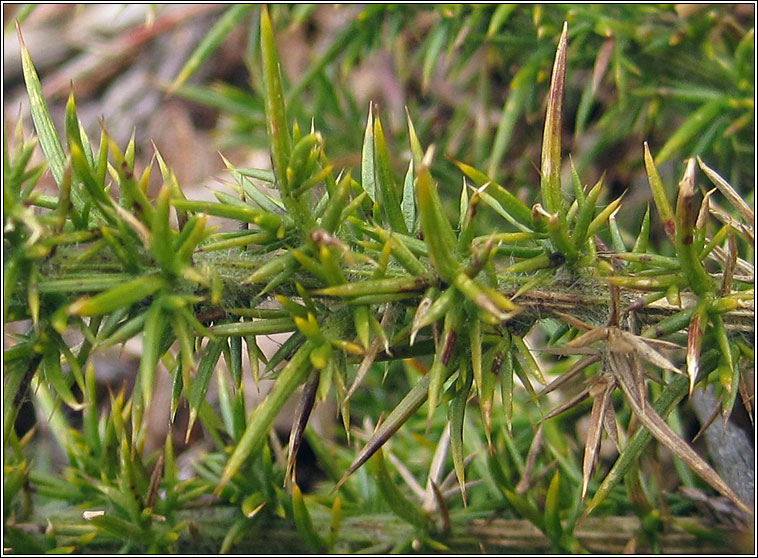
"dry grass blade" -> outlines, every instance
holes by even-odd
[[[532,350],[535,352],[545,353],[558,356],[594,355],[598,353],[597,349],[586,347],[577,347],[573,348],[565,347],[550,347],[548,348],[533,348]]]
[[[652,347],[665,350],[681,350],[684,348],[676,343],[675,343],[661,339],[651,338],[645,338],[637,336],[639,340],[640,340]]]
[[[637,354],[636,354],[633,348],[630,352],[632,357],[631,362],[631,367],[633,383],[636,386],[639,404],[644,411],[648,405],[644,371]],[[625,338],[623,342],[616,333],[627,333],[615,328],[609,328],[609,337],[608,342],[609,346],[613,346],[615,350],[622,343],[626,342]],[[624,345],[624,350],[627,350],[628,345]]]
[[[735,264],[735,274],[738,273],[746,278],[747,282],[753,282],[755,273],[754,264],[737,256]],[[726,266],[730,256],[728,255],[727,251],[719,246],[715,246],[709,254],[709,257],[724,267]]]
[[[453,468],[446,476],[440,485],[440,489],[447,498],[450,491],[455,492],[460,492],[460,486],[456,486],[458,483],[457,475]],[[467,456],[463,461],[464,468],[467,468],[479,452],[478,451]],[[471,481],[466,483],[466,488],[472,484],[481,482],[481,480],[477,481]],[[465,488],[463,492],[465,493]]]
[[[554,313],[569,325],[574,327],[579,330],[586,332],[593,329],[595,327],[579,319],[572,315],[562,312],[553,309],[553,313]]]
[[[706,226],[708,218],[710,214],[710,199],[716,189],[715,188],[708,191],[704,196],[700,206],[695,225],[697,229],[702,229]]]
[[[752,409],[752,403],[754,396],[753,389],[748,390],[748,385],[745,379],[745,375],[740,373],[740,377],[738,387],[741,398],[749,418],[752,424],[754,424],[754,419]]]
[[[600,437],[603,432],[603,418],[607,401],[604,395],[606,390],[608,381],[601,375],[589,389],[589,395],[593,396],[592,410],[590,413],[590,424],[587,433],[587,440],[584,445],[584,457],[582,460],[582,501],[587,494],[587,487],[590,481],[590,477],[597,461],[597,455],[600,448]]]
[[[436,511],[438,503],[435,490],[443,480],[443,474],[450,443],[451,436],[449,428],[444,428],[431,462],[428,474],[425,496],[423,504],[423,508],[428,511]]]
[[[706,462],[683,440],[675,433],[650,405],[643,406],[637,387],[635,379],[635,367],[636,355],[614,350],[613,335],[609,339],[608,364],[634,414],[648,431],[716,490],[731,500],[743,510],[752,514],[750,509]]]
[[[532,477],[536,465],[537,457],[542,446],[543,428],[541,423],[536,432],[529,450],[524,468],[523,475],[515,489],[516,494],[523,494],[527,492],[533,481]]]
[[[599,86],[605,73],[613,52],[616,38],[610,37],[602,45],[599,50],[593,67],[592,80],[592,91],[594,95],[597,91]]]
[[[700,355],[703,336],[707,318],[705,307],[701,305],[695,313],[689,325],[687,341],[686,364],[687,374],[689,378],[689,394],[692,395],[700,367]]]
[[[598,327],[590,330],[566,344],[567,346],[573,348],[579,348],[588,346],[598,341],[605,340],[608,335],[608,328],[602,327]]]
[[[150,478],[150,482],[145,501],[145,508],[151,508],[154,506],[158,493],[160,482],[163,476],[164,457],[161,453],[158,458]]]
[[[442,495],[447,501],[453,497],[458,494],[466,494],[473,487],[480,485],[484,482],[482,478],[477,480],[471,481],[466,482],[462,492],[460,487],[456,487],[447,489],[442,491]]]
[[[589,389],[585,389],[577,395],[557,407],[551,411],[540,420],[543,422],[553,418],[574,407],[589,397]]]
[[[292,427],[289,438],[287,463],[285,475],[285,483],[295,483],[296,475],[296,459],[309,418],[313,409],[320,378],[320,372],[316,369],[312,373],[305,385],[295,413]]]
[[[442,532],[449,532],[451,528],[451,523],[449,510],[443,494],[436,483],[432,481],[431,486],[437,509],[439,510],[442,521]]]
[[[747,225],[741,222],[736,220],[730,215],[719,207],[712,199],[709,203],[709,212],[712,215],[722,223],[726,225],[730,225],[735,231],[739,232],[740,236],[753,246],[755,245],[753,222]]]
[[[387,452],[387,457],[394,466],[402,478],[418,499],[423,500],[425,496],[425,491],[414,477],[406,465],[402,462],[391,452]]]
[[[621,451],[620,441],[615,411],[612,402],[612,397],[613,389],[606,392],[609,402],[606,407],[606,411],[603,417],[603,425],[605,430],[609,437],[616,447],[619,452]]]
[[[682,373],[676,366],[651,347],[647,342],[648,340],[639,337],[627,332],[621,332],[623,339],[634,347],[638,355],[639,355],[652,364],[663,369],[671,371],[680,374]]]
[[[604,422],[611,399],[612,392],[616,388],[614,378],[606,373],[596,378],[593,384],[589,389],[589,394],[594,400],[590,416],[590,421],[584,453],[582,469],[582,479],[581,498],[585,498],[590,478],[598,457]]]
[[[719,174],[709,167],[698,157],[697,161],[701,169],[721,192],[743,216],[749,225],[755,222],[755,216],[754,212],[745,202],[736,190],[722,177]]]
[[[734,235],[730,234],[728,237],[728,246],[726,260],[724,264],[724,269],[720,292],[723,297],[730,294],[735,271],[737,263],[738,253],[737,241]]]
[[[359,386],[360,386],[375,360],[381,346],[381,340],[377,337],[375,337],[364,357],[359,367],[353,382],[345,396],[345,400],[349,400]]]
[[[715,406],[712,413],[708,418],[702,425],[698,432],[692,439],[693,443],[700,438],[711,425],[715,421],[716,417],[720,414],[721,410],[720,406]]]
[[[570,367],[570,369],[565,372],[551,382],[538,393],[538,397],[544,395],[553,391],[578,375],[586,367],[600,360],[600,355],[596,351],[592,354],[588,355],[579,360]]]

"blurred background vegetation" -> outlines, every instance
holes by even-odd
[[[545,102],[556,39],[565,20],[570,26],[563,144],[584,180],[593,184],[605,171],[609,197],[628,191],[619,221],[627,231],[638,226],[650,196],[642,162],[642,141],[648,142],[672,195],[686,156],[698,155],[751,201],[754,187],[754,10],[751,4],[613,5],[273,5],[272,9],[289,99],[288,116],[307,128],[313,118],[316,129],[329,131],[328,150],[337,168],[359,166],[360,146],[369,100],[379,105],[386,121],[397,175],[403,175],[409,156],[404,110],[406,106],[422,141],[436,144],[443,154],[481,169],[531,205],[535,199]],[[55,118],[62,124],[66,96],[73,87],[86,131],[98,134],[99,120],[105,115],[110,136],[124,144],[134,129],[143,154],[151,154],[153,140],[185,188],[198,183],[223,167],[217,149],[239,166],[268,166],[256,7],[101,5],[47,5],[33,9],[22,26]],[[16,116],[24,97],[16,36],[5,33],[5,116]],[[459,175],[452,164],[439,157],[434,170],[451,199],[457,198]],[[29,9],[6,5],[6,29]]]
[[[369,100],[378,105],[386,128],[395,175],[403,177],[409,158],[406,109],[422,141],[448,157],[480,168],[530,206],[538,199],[539,167],[546,99],[557,38],[565,20],[569,23],[568,76],[563,124],[563,152],[570,153],[582,179],[591,184],[606,172],[606,202],[625,192],[624,209],[617,217],[622,231],[637,231],[651,197],[642,155],[647,140],[672,200],[685,158],[697,155],[717,170],[753,205],[755,172],[754,131],[754,4],[640,5],[298,5],[272,5],[271,13],[282,63],[290,120],[326,132],[326,149],[335,167],[358,169]],[[4,123],[8,138],[19,116],[31,127],[13,20],[18,19],[58,129],[63,130],[66,98],[73,88],[82,124],[90,137],[98,137],[102,119],[118,146],[136,136],[138,174],[153,155],[153,143],[176,174],[189,199],[214,199],[209,189],[230,180],[219,151],[237,167],[270,168],[261,75],[258,6],[184,5],[4,5]],[[315,514],[327,514],[333,498],[326,462],[350,463],[352,454],[321,439],[302,450],[299,481],[304,491],[318,492]],[[409,386],[399,362],[393,375],[372,374],[350,402],[354,425],[361,426],[395,406]],[[437,447],[419,419],[392,438],[393,457],[422,479]],[[106,384],[116,386],[135,372],[141,348],[135,341],[120,352],[95,356],[101,398],[108,399]],[[526,459],[538,415],[522,389],[514,416],[514,438],[498,434],[516,465]],[[219,463],[213,456],[198,466],[198,455],[212,447],[206,432],[186,444],[176,438],[183,466],[207,480],[217,478]],[[437,156],[433,170],[451,217],[456,214],[461,176],[449,159]],[[484,484],[470,491],[469,510],[491,509],[494,487],[483,460],[473,461]],[[364,468],[347,487],[373,512],[385,511]],[[564,416],[565,424],[548,428],[549,444],[560,444],[562,431],[580,437],[586,406]],[[34,454],[43,469],[53,470],[66,460],[50,440]],[[622,493],[611,496],[603,513],[624,515],[634,507]],[[327,439],[335,429],[333,408],[315,425]],[[17,426],[21,435],[36,421],[29,407]],[[485,447],[482,434],[467,431],[473,453]],[[693,509],[695,504],[682,498],[674,503],[675,513]],[[665,238],[655,216],[651,236],[652,244]],[[660,491],[678,484],[657,472]],[[152,447],[162,447],[166,431],[158,429]],[[697,431],[698,424],[684,424],[682,428]],[[568,157],[564,182],[570,184]],[[246,524],[236,518],[239,534]],[[352,549],[369,544],[360,539]],[[661,241],[662,254],[671,248]]]

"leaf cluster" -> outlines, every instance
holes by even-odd
[[[366,546],[339,530],[349,519],[377,512],[390,512],[402,520],[402,535],[394,541],[378,540],[374,551],[445,550],[455,526],[472,514],[492,514],[494,501],[509,515],[529,520],[562,553],[585,550],[574,529],[592,511],[639,515],[649,547],[658,549],[662,509],[687,509],[684,497],[666,497],[662,484],[639,467],[639,458],[653,436],[679,460],[683,485],[713,488],[728,499],[736,517],[749,512],[747,504],[672,428],[686,394],[710,385],[719,394],[718,412],[726,423],[737,403],[752,408],[753,213],[740,194],[702,159],[689,158],[672,204],[657,165],[673,154],[640,149],[655,206],[670,247],[665,256],[652,250],[650,209],[632,238],[616,223],[621,197],[603,204],[604,178],[589,188],[572,162],[570,185],[562,182],[564,120],[570,29],[560,31],[547,93],[537,204],[528,204],[506,185],[475,156],[449,154],[457,174],[454,183],[436,173],[436,146],[424,147],[409,106],[405,132],[411,157],[399,180],[379,108],[371,104],[361,130],[360,169],[340,168],[327,153],[327,134],[315,117],[301,129],[294,99],[312,82],[286,89],[269,10],[263,6],[257,30],[262,111],[272,169],[230,168],[234,193],[216,192],[214,202],[189,200],[158,152],[141,174],[135,173],[135,141],[120,148],[103,127],[98,145],[86,137],[72,95],[67,105],[63,140],[54,127],[31,59],[22,41],[22,63],[37,137],[25,138],[19,126],[13,146],[4,152],[4,321],[21,327],[4,353],[5,524],[14,550],[36,552],[100,547],[169,552],[195,528],[184,512],[194,506],[229,506],[235,511],[219,548],[228,551],[247,533],[281,516],[289,518],[312,551],[352,551]],[[13,423],[27,397],[47,417],[55,440],[67,453],[69,466],[59,475],[34,468],[28,450],[35,431],[19,437]],[[482,8],[455,18],[460,7],[440,9],[446,24],[430,32],[423,67],[427,81],[447,39],[468,23],[472,53],[481,41],[493,41],[512,13],[499,6],[482,37],[472,19]],[[143,340],[139,368],[131,385],[98,394],[93,354],[138,336]],[[50,536],[34,538],[24,526],[35,512],[29,486],[38,498],[61,500],[85,512],[75,521],[61,519]],[[145,449],[157,376],[169,373],[171,430],[159,452]],[[189,478],[182,474],[173,436],[180,407],[189,409],[184,439],[202,427],[213,448],[195,462]],[[401,399],[356,426],[352,410],[364,390],[383,391],[381,373],[402,387]],[[327,489],[304,495],[296,479],[296,454],[306,439],[330,480]],[[318,436],[308,425],[314,406],[334,398],[345,429],[337,442]],[[180,76],[176,86],[250,7],[235,6],[227,11]],[[586,443],[568,442],[559,415],[584,411],[591,399]],[[286,450],[272,432],[275,419],[292,396],[299,400]],[[596,474],[603,430],[617,447],[618,456],[607,475]],[[448,189],[462,182],[457,223],[449,222],[440,190],[444,180]],[[251,409],[244,393],[264,376],[276,379],[265,400]],[[270,358],[264,359],[258,338],[275,333],[291,334]],[[575,385],[579,395],[554,409],[548,395]],[[58,186],[56,195],[44,194],[35,186],[47,168]],[[241,225],[235,232],[217,232],[208,222],[212,215]],[[485,206],[496,216],[497,227],[482,235],[478,227]],[[154,200],[146,192],[155,162],[163,185]],[[47,163],[27,168],[38,142]],[[696,186],[699,177],[716,187],[701,196]],[[314,64],[311,80],[320,77],[328,60]],[[717,190],[733,209],[716,206]],[[620,76],[630,68],[617,54]],[[536,92],[533,76],[521,78]],[[313,519],[327,515],[328,528]],[[350,50],[352,34],[339,47]]]

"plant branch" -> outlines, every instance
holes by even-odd
[[[510,325],[514,329],[527,330],[538,320],[555,316],[554,311],[571,314],[593,325],[604,325],[607,321],[611,298],[609,285],[603,278],[568,276],[559,272],[536,287],[515,297],[513,301],[523,309]],[[41,294],[63,292],[79,296],[107,288],[131,278],[119,264],[107,259],[77,261],[76,257],[82,249],[70,247],[60,247],[56,254],[42,267],[39,288]],[[259,296],[261,284],[245,283],[246,279],[269,260],[270,256],[245,253],[197,252],[194,257],[195,268],[210,270],[220,278],[223,287],[221,301],[216,305],[204,305],[203,312],[207,319],[222,319],[230,308],[247,307]],[[635,303],[645,294],[639,291],[622,289],[622,303],[624,307],[632,307],[640,326],[652,325],[694,305],[697,298],[681,293],[681,308],[660,299],[637,308]],[[723,321],[730,333],[741,338],[751,346],[754,342],[754,304],[752,300],[745,300],[743,306],[723,314]],[[507,297],[513,297],[530,276],[501,273],[498,277],[500,292]],[[307,288],[318,285],[307,273],[294,273],[292,279],[280,285],[279,293],[296,296],[295,282]],[[427,286],[424,285],[416,291],[406,291],[404,301],[415,307]],[[186,290],[191,291],[198,291],[196,284],[186,281]],[[144,272],[150,271],[150,260],[146,255]],[[198,294],[203,295],[206,288],[200,288]]]
[[[455,514],[449,534],[438,539],[454,554],[489,553],[530,553],[551,552],[551,541],[529,521],[518,519],[480,518],[466,512]],[[744,552],[738,548],[741,542],[738,531],[709,525],[702,518],[682,517],[657,534],[661,552],[673,554],[715,554],[727,551]],[[339,531],[339,545],[334,551],[349,552],[372,548],[379,552],[388,552],[396,545],[414,538],[413,528],[390,513],[343,518]],[[266,514],[249,524],[229,550],[244,553],[301,554],[309,551],[292,522]],[[239,508],[213,506],[200,513],[195,509],[179,512],[188,523],[177,542],[179,552],[217,553],[231,524],[239,517]],[[642,527],[638,517],[589,518],[576,528],[574,534],[583,548],[593,553],[616,554],[629,550],[630,541],[638,539]],[[9,526],[34,537],[43,537],[46,531],[67,533],[66,526],[73,522],[86,529],[79,512],[74,517],[60,516],[44,524],[26,523]],[[310,506],[315,532],[328,533],[331,519],[328,510]],[[631,551],[642,552],[651,550],[636,546]],[[696,533],[706,534],[711,538],[698,537]]]

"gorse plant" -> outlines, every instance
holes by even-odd
[[[562,118],[568,58],[568,25],[563,25],[550,74],[541,157],[538,202],[531,206],[496,181],[503,137],[487,171],[451,156],[462,181],[458,222],[450,223],[433,174],[437,149],[424,146],[408,110],[407,134],[410,159],[403,179],[396,176],[380,109],[370,105],[362,134],[360,169],[338,169],[328,155],[328,128],[302,127],[290,115],[303,84],[288,94],[283,85],[272,23],[264,6],[258,30],[263,111],[272,170],[229,167],[236,195],[215,191],[216,202],[190,200],[156,151],[162,187],[154,200],[146,195],[153,165],[136,175],[134,140],[122,150],[103,128],[98,145],[85,135],[73,96],[69,97],[62,142],[50,116],[33,63],[22,41],[22,63],[37,138],[25,138],[20,128],[4,156],[4,320],[22,327],[4,351],[5,546],[19,552],[106,550],[169,552],[215,544],[209,551],[390,551],[471,549],[477,520],[499,512],[528,521],[544,535],[531,545],[566,552],[596,549],[581,533],[591,514],[639,516],[640,531],[625,535],[653,552],[668,544],[663,526],[670,517],[688,518],[692,503],[646,472],[640,460],[653,437],[672,453],[683,486],[713,490],[727,498],[737,522],[752,518],[751,504],[682,438],[680,401],[707,387],[719,396],[713,411],[725,427],[737,402],[752,410],[753,324],[753,212],[734,188],[701,158],[689,158],[672,204],[647,143],[641,149],[654,203],[671,248],[666,256],[652,251],[649,209],[631,245],[615,220],[623,199],[603,203],[604,179],[589,187],[571,163],[571,184],[562,184]],[[69,460],[63,472],[41,470],[30,456],[35,430],[19,437],[14,426],[22,402],[31,397]],[[93,354],[139,336],[143,344],[133,387],[98,392]],[[157,377],[167,372],[171,377],[170,428],[161,451],[145,450]],[[201,427],[215,445],[186,472],[174,447],[177,412],[186,404],[189,416],[184,438]],[[296,454],[306,439],[330,481],[306,496],[297,483]],[[334,398],[345,430],[336,440],[318,436],[308,425],[313,408]],[[252,378],[275,377],[271,391],[253,408],[246,401],[245,348]],[[298,402],[286,451],[271,432],[275,419],[293,396]],[[590,422],[584,443],[568,442],[559,416],[587,414]],[[249,7],[230,8],[202,49],[210,49]],[[597,472],[603,431],[619,452],[610,471]],[[271,358],[265,360],[257,338],[276,333],[291,334]],[[381,398],[361,425],[353,425],[355,403],[379,393]],[[719,537],[719,532],[692,520],[683,523],[693,537]],[[428,40],[439,51],[457,23],[452,19]],[[486,207],[497,219],[498,228],[482,235],[477,224]],[[47,169],[59,188],[55,196],[34,188]],[[218,232],[208,223],[212,216],[242,224],[235,232]],[[366,534],[360,525],[381,512],[377,533]],[[298,541],[276,536],[283,524],[296,526]],[[44,505],[57,499],[76,509],[47,512]],[[47,163],[28,167],[39,143]],[[705,178],[715,187],[700,197],[696,182]],[[402,390],[398,400],[380,385],[386,380]],[[555,394],[568,388],[576,394],[555,404]],[[733,212],[715,206],[717,195],[725,197]],[[347,32],[335,43],[344,48],[352,41]]]

